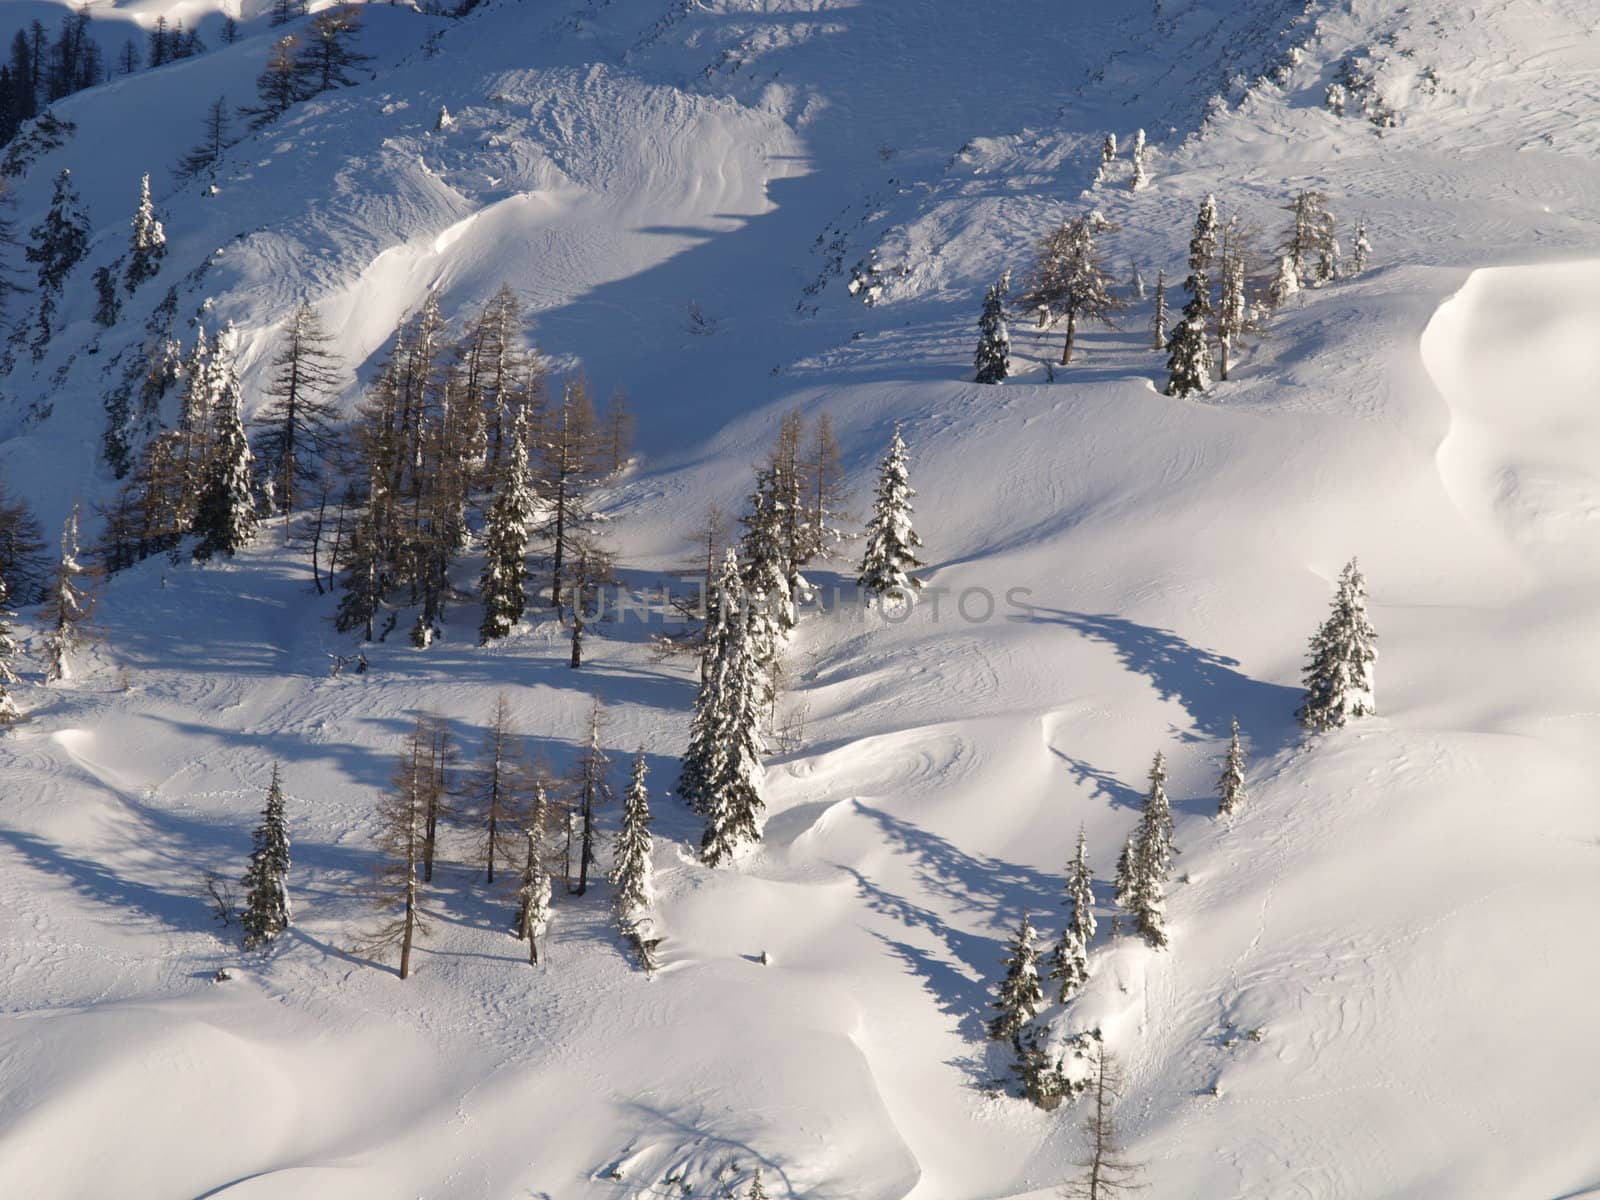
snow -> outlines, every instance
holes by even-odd
[[[534,340],[558,364],[628,388],[641,420],[641,462],[608,496],[615,548],[640,582],[675,566],[708,499],[736,510],[783,411],[831,414],[865,519],[877,456],[903,421],[927,582],[914,610],[806,612],[789,659],[809,715],[803,746],[768,760],[764,845],[716,872],[694,861],[701,825],[670,795],[695,686],[689,661],[655,662],[637,623],[589,627],[583,671],[544,612],[480,650],[475,606],[454,606],[435,646],[374,645],[367,675],[329,675],[330,654],[354,651],[275,521],[236,560],[199,567],[151,559],[109,581],[70,684],[16,689],[30,720],[0,737],[0,1188],[24,1196],[660,1196],[763,1176],[773,1196],[935,1200],[1047,1196],[1074,1171],[1080,1106],[1044,1113],[988,1089],[1007,1057],[982,1035],[1005,944],[1026,908],[1047,944],[1060,932],[1063,876],[1083,824],[1101,905],[1090,979],[1069,1020],[1100,1026],[1131,1077],[1119,1115],[1153,1196],[1524,1198],[1600,1190],[1592,919],[1596,906],[1596,420],[1600,107],[1587,84],[1600,62],[1584,3],[1315,7],[1275,0],[1164,2],[1165,19],[1081,3],[1041,23],[1034,5],[720,0],[708,4],[487,1],[459,22],[376,4],[362,9],[374,80],[308,102],[232,150],[214,196],[162,174],[196,140],[210,100],[246,101],[269,34],[73,96],[56,107],[79,131],[16,182],[20,229],[42,217],[56,171],[69,165],[97,231],[61,305],[69,330],[0,379],[0,470],[53,531],[74,500],[105,497],[100,399],[168,285],[180,287],[179,330],[208,298],[207,328],[238,324],[247,409],[255,409],[282,318],[307,298],[336,336],[354,402],[396,321],[436,289],[456,317],[509,281],[530,305]],[[643,744],[650,772],[661,970],[647,979],[616,932],[606,887],[555,899],[538,970],[511,934],[516,872],[493,895],[453,859],[429,901],[436,921],[407,982],[350,950],[374,921],[355,893],[373,862],[373,808],[417,711],[447,714],[469,759],[503,690],[532,749],[569,766],[598,692],[616,771]],[[1016,321],[1005,387],[967,384],[982,291],[1048,227],[1093,205],[1119,226],[1110,259],[1175,279],[1203,196],[1274,233],[1295,190],[1322,189],[1346,231],[1365,218],[1375,247],[1365,275],[1299,294],[1210,392],[1170,399],[1141,304],[1116,329],[1082,329],[1074,363],[1046,381],[1061,335]],[[1379,714],[1306,743],[1292,718],[1306,646],[1348,558],[1360,556],[1383,658]],[[202,872],[242,873],[274,760],[288,795],[295,924],[269,955],[243,957],[198,892]],[[1110,939],[1109,877],[1160,749],[1177,822],[1167,952]],[[90,355],[91,269],[121,254],[145,170],[169,238],[166,263]],[[1369,54],[1396,129],[1326,110],[1323,90],[1347,54]],[[1149,130],[1149,187],[1092,183],[1103,136]],[[1235,715],[1248,753],[1249,804],[1219,823],[1214,786]],[[845,293],[850,268],[875,251],[881,286],[872,308]],[[806,574],[853,597],[850,559]],[[137,19],[199,10],[144,0]],[[37,609],[17,623],[37,653]],[[715,331],[689,331],[694,300]]]

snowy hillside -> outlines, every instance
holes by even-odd
[[[766,757],[764,837],[729,866],[699,861],[702,821],[673,794],[699,680],[694,658],[657,655],[641,621],[594,623],[575,671],[564,626],[540,603],[508,638],[479,647],[481,538],[456,562],[440,639],[416,650],[403,595],[395,634],[361,647],[278,516],[229,562],[146,557],[99,587],[97,634],[66,681],[45,684],[42,610],[21,609],[23,722],[0,732],[0,1194],[44,1198],[745,1197],[758,1163],[769,1196],[869,1200],[1043,1200],[1079,1174],[1087,1099],[1040,1110],[1006,1078],[1011,1047],[985,1037],[1006,944],[1025,913],[1054,940],[1077,831],[1086,831],[1099,923],[1084,993],[1053,1017],[1059,1034],[1098,1028],[1128,1075],[1117,1119],[1151,1197],[1551,1200],[1600,1194],[1600,995],[1595,582],[1600,575],[1600,341],[1600,36],[1583,1],[1158,0],[1154,5],[949,0],[485,0],[462,17],[362,6],[358,77],[238,136],[207,179],[174,178],[216,98],[247,107],[280,29],[250,0],[232,44],[194,0],[90,3],[108,52],[162,14],[202,29],[206,52],[76,92],[51,109],[71,130],[8,179],[20,238],[42,220],[65,167],[93,226],[36,358],[32,294],[10,300],[21,334],[0,363],[0,480],[54,532],[77,501],[91,542],[119,485],[103,453],[113,427],[133,450],[179,419],[179,390],[119,414],[107,398],[143,379],[153,347],[234,323],[246,415],[262,411],[290,313],[309,302],[333,338],[342,415],[375,390],[397,326],[434,294],[454,336],[507,283],[552,374],[581,370],[599,398],[623,386],[639,420],[634,462],[599,493],[623,583],[642,594],[688,562],[708,502],[737,515],[786,412],[833,423],[859,532],[896,421],[907,442],[926,589],[907,617],[861,606],[858,540],[806,573],[835,602],[805,610],[786,650],[788,738]],[[418,713],[441,714],[471,767],[502,693],[530,753],[567,772],[598,695],[617,795],[641,746],[650,772],[660,970],[646,976],[615,927],[608,885],[556,896],[537,968],[512,933],[516,878],[485,886],[467,829],[447,831],[410,977],[357,948],[376,920],[360,893],[378,859],[376,816]],[[1325,192],[1346,246],[1360,220],[1374,245],[1367,270],[1291,297],[1208,391],[1174,398],[1132,273],[1179,292],[1196,212],[1207,193],[1275,247],[1301,190]],[[1059,365],[1063,330],[1012,320],[1012,376],[997,387],[969,383],[983,290],[1009,269],[1021,280],[1042,234],[1091,207],[1103,213],[1124,314],[1080,329],[1072,365]],[[1295,721],[1306,649],[1347,559],[1359,555],[1378,637],[1377,714],[1313,737]],[[294,924],[265,954],[211,919],[202,876],[241,874],[274,763],[287,791]],[[1113,931],[1112,876],[1162,750],[1177,822],[1166,950]],[[168,239],[162,267],[101,324],[92,272],[123,259],[144,173]],[[1247,803],[1219,820],[1214,789],[1235,717],[1247,751]],[[1144,129],[1150,184],[1131,189],[1127,145]],[[0,13],[55,26],[65,9],[17,2]],[[599,812],[604,868],[622,808]],[[1095,183],[1106,132],[1124,148]]]

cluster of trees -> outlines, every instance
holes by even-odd
[[[0,729],[22,718],[11,689],[20,681],[16,671],[21,654],[8,620],[15,616],[9,604],[41,603],[40,622],[44,629],[45,682],[58,682],[70,674],[69,655],[89,638],[95,598],[93,587],[99,569],[83,560],[79,537],[79,514],[76,506],[63,525],[59,557],[53,563],[45,557],[38,524],[24,504],[10,501],[0,486]]]
[[[1337,224],[1322,192],[1305,189],[1284,206],[1292,218],[1275,257],[1260,252],[1254,232],[1236,214],[1221,222],[1214,196],[1204,199],[1191,235],[1184,289],[1187,299],[1171,329],[1165,271],[1158,272],[1152,323],[1152,348],[1168,354],[1166,394],[1182,397],[1209,389],[1214,374],[1225,381],[1244,339],[1262,334],[1273,310],[1304,287],[1318,287],[1365,269],[1372,249],[1364,223],[1356,225],[1350,258],[1345,259],[1337,237]],[[1119,291],[1101,240],[1118,229],[1095,210],[1066,221],[1040,240],[1021,292],[1011,301],[1009,272],[987,290],[979,320],[979,339],[974,361],[976,383],[998,384],[1010,375],[1010,338],[1007,323],[1008,301],[1015,311],[1037,315],[1039,329],[1065,324],[1061,366],[1071,364],[1076,335],[1085,323],[1108,325],[1135,299],[1143,299],[1144,283],[1136,268],[1128,297]],[[1102,172],[1115,160],[1115,136],[1108,134]],[[1136,143],[1136,178],[1142,178],[1142,141]]]
[[[256,77],[258,104],[245,110],[256,129],[275,120],[295,104],[337,87],[352,86],[356,81],[349,72],[369,62],[371,57],[354,50],[353,42],[359,30],[359,13],[357,7],[348,4],[322,10],[308,22],[303,32],[284,35],[273,44],[264,70]],[[305,10],[303,5],[280,5],[274,12],[274,24],[282,24]]]

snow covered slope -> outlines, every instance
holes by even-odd
[[[55,170],[71,167],[98,231],[43,360],[20,353],[0,384],[0,473],[49,520],[112,487],[98,454],[105,394],[143,343],[155,305],[177,287],[176,322],[238,323],[252,406],[283,315],[308,298],[337,333],[353,403],[395,323],[434,287],[456,316],[508,281],[529,301],[538,345],[639,408],[642,462],[613,495],[616,549],[641,581],[675,564],[706,500],[736,508],[784,410],[832,415],[864,508],[871,460],[904,420],[933,594],[901,624],[850,607],[805,617],[791,651],[806,744],[770,762],[766,843],[734,870],[696,864],[697,824],[669,797],[694,685],[685,665],[653,662],[638,625],[601,628],[579,673],[549,620],[480,651],[469,606],[431,650],[376,646],[368,675],[329,677],[328,655],[352,650],[276,526],[235,563],[199,569],[152,559],[110,581],[100,602],[104,640],[71,686],[23,688],[30,719],[0,742],[0,1193],[45,1197],[716,1196],[764,1162],[773,1195],[932,1200],[1049,1196],[1076,1169],[1079,1111],[1042,1112],[988,1088],[1005,1066],[981,1032],[1004,941],[1025,909],[1052,932],[1075,831],[1086,826],[1102,902],[1155,750],[1169,754],[1181,847],[1168,952],[1103,938],[1074,1021],[1099,1023],[1131,1074],[1121,1116],[1153,1196],[1542,1200],[1600,1193],[1600,1042],[1593,1037],[1597,863],[1595,414],[1600,40],[1582,0],[1474,4],[1169,0],[1130,13],[1090,2],[488,0],[459,22],[378,5],[363,11],[374,79],[305,104],[232,150],[215,196],[168,180],[213,97],[246,102],[270,33],[73,96],[56,109],[77,131],[15,182],[22,229],[42,216]],[[371,811],[416,711],[447,713],[470,754],[502,689],[533,746],[564,766],[598,692],[618,759],[644,745],[653,774],[665,968],[649,981],[629,965],[598,894],[557,904],[546,966],[532,971],[506,930],[510,902],[450,865],[435,898],[436,926],[407,982],[349,950],[371,921],[354,892],[374,860]],[[1051,223],[1092,204],[1118,223],[1116,258],[1176,278],[1196,207],[1207,192],[1273,234],[1302,186],[1372,229],[1376,268],[1291,304],[1230,380],[1197,401],[1163,397],[1142,306],[1049,378],[1058,335],[1016,330],[1018,376],[997,389],[967,384],[978,296]],[[1305,744],[1292,718],[1304,646],[1349,555],[1361,555],[1380,638],[1377,717]],[[197,886],[203,870],[238,871],[274,760],[289,788],[297,924],[283,949],[249,961],[214,932]],[[171,242],[165,269],[96,340],[87,271],[121,254],[140,174],[152,170]],[[1105,130],[1152,135],[1151,188],[1091,182]],[[1211,790],[1234,715],[1251,751],[1249,806],[1216,822]],[[1323,108],[1324,88],[1353,55],[1394,127]],[[845,289],[856,265],[879,285],[871,307]]]

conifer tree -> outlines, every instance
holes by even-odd
[[[516,790],[518,744],[511,726],[510,705],[502,692],[497,698],[485,738],[482,760],[471,779],[472,797],[481,827],[480,859],[485,865],[485,884],[493,886],[497,862],[511,860],[511,838],[515,832]]]
[[[777,473],[772,467],[758,467],[756,491],[749,497],[747,513],[742,519],[745,528],[740,547],[745,599],[754,652],[770,679],[783,643],[796,624],[797,619],[785,552],[783,527],[790,499],[781,495]]]
[[[386,859],[376,870],[370,897],[372,905],[388,919],[358,947],[366,953],[377,954],[398,945],[400,949],[399,976],[403,980],[409,977],[411,954],[415,941],[430,932],[421,907],[426,888],[419,874],[428,840],[427,815],[434,778],[433,765],[434,730],[428,717],[417,717],[389,791],[381,797],[376,808],[379,824],[377,846]]]
[[[109,328],[115,325],[119,319],[121,302],[117,292],[116,276],[121,260],[116,264],[102,265],[96,268],[92,276],[97,302],[94,321],[103,328]]]
[[[656,939],[649,937],[654,899],[651,822],[646,781],[647,771],[645,753],[642,747],[636,755],[629,785],[625,794],[622,824],[614,842],[611,880],[613,887],[613,906],[620,930],[634,947],[643,968],[648,971],[654,968]]]
[[[1080,827],[1075,856],[1069,867],[1065,886],[1068,920],[1054,951],[1049,978],[1058,982],[1058,1001],[1065,1004],[1074,997],[1088,979],[1087,955],[1096,930],[1092,878],[1092,872],[1088,864],[1085,831]]]
[[[4,577],[0,575],[0,730],[21,720],[21,713],[11,692],[12,688],[20,682],[14,668],[18,653],[18,647],[7,619],[15,616],[7,607],[9,593]]]
[[[1163,753],[1157,752],[1150,774],[1150,788],[1146,795],[1139,825],[1136,831],[1129,860],[1124,904],[1136,930],[1151,947],[1159,949],[1168,945],[1165,924],[1165,889],[1175,851],[1173,843],[1173,819],[1165,788],[1166,774]]]
[[[1371,245],[1365,221],[1358,221],[1355,228],[1352,244],[1351,267],[1351,273],[1358,276],[1364,272],[1368,264],[1371,252]]]
[[[680,791],[707,819],[700,852],[707,865],[716,866],[728,860],[742,845],[760,840],[759,819],[764,806],[761,796],[763,740],[761,730],[766,701],[767,678],[756,649],[748,607],[741,592],[723,589],[722,600],[728,606],[710,651],[716,655],[696,701],[689,752],[684,762]],[[737,559],[730,553],[726,566],[737,570]]]
[[[1131,190],[1137,191],[1141,190],[1148,185],[1148,179],[1145,156],[1146,148],[1146,140],[1145,131],[1141,128],[1136,133],[1132,151],[1132,174],[1129,185]]]
[[[750,1189],[747,1194],[746,1200],[768,1200],[768,1195],[763,1184],[762,1166],[758,1163],[755,1168]]]
[[[1016,1039],[1027,1023],[1033,1019],[1045,1004],[1038,974],[1038,951],[1035,943],[1036,933],[1026,912],[1016,934],[1010,941],[1004,963],[1006,973],[990,1006],[998,1013],[989,1023],[989,1037],[994,1040]]]
[[[255,420],[261,433],[257,440],[263,462],[273,482],[273,498],[279,511],[289,513],[295,509],[301,485],[315,479],[338,445],[333,423],[337,415],[331,400],[341,381],[329,337],[310,303],[301,302],[285,324],[282,344],[272,363],[272,375],[266,391],[267,401]]]
[[[1277,274],[1267,290],[1267,301],[1275,308],[1280,307],[1299,291],[1299,282],[1291,257],[1286,254],[1279,257]]]
[[[1232,719],[1230,743],[1223,770],[1218,782],[1219,800],[1218,815],[1228,815],[1234,812],[1246,802],[1247,796],[1244,773],[1244,758],[1240,737],[1239,723],[1236,717]]]
[[[1066,334],[1060,364],[1070,364],[1079,323],[1093,321],[1107,325],[1123,306],[1110,290],[1112,283],[1110,268],[1098,246],[1098,236],[1116,232],[1117,227],[1093,210],[1064,223],[1037,243],[1035,264],[1017,303],[1023,309],[1041,311],[1046,326],[1066,319]]]
[[[817,418],[803,476],[808,489],[806,518],[804,526],[808,540],[804,557],[806,561],[829,558],[845,537],[839,525],[846,517],[844,508],[848,498],[847,480],[840,460],[840,451],[828,415],[825,411]]]
[[[225,97],[219,95],[208,108],[202,141],[187,153],[179,162],[174,173],[180,181],[194,179],[212,170],[235,140],[231,136],[232,117]]]
[[[1137,837],[1135,833],[1130,833],[1125,840],[1117,861],[1114,879],[1114,901],[1117,907],[1125,911],[1130,909],[1132,904]]]
[[[872,517],[867,528],[867,543],[858,582],[863,589],[879,596],[892,594],[910,598],[923,584],[908,572],[923,565],[914,555],[923,542],[911,526],[912,500],[916,493],[909,483],[906,449],[897,421],[888,451],[881,461]]]
[[[79,539],[79,509],[75,506],[64,523],[61,541],[61,556],[50,581],[42,614],[47,630],[45,638],[46,658],[45,682],[56,682],[66,679],[70,674],[68,656],[85,641],[94,598],[87,584],[95,572],[81,563]]]
[[[545,860],[545,836],[548,822],[549,804],[543,781],[535,780],[533,787],[533,799],[525,832],[525,857],[518,894],[519,901],[518,936],[529,943],[529,963],[536,966],[539,960],[537,943],[548,922],[552,891],[552,882]]]
[[[252,128],[258,130],[275,120],[301,99],[301,81],[297,68],[297,56],[300,44],[299,38],[290,34],[277,39],[273,44],[262,72],[257,77],[256,86],[259,102],[256,106],[243,109],[243,113],[251,117]]]
[[[1203,317],[1198,315],[1186,315],[1169,341],[1168,378],[1165,395],[1182,397],[1206,390],[1211,384],[1210,372],[1212,360]]]
[[[31,230],[29,243],[25,252],[27,261],[36,265],[38,286],[41,293],[59,293],[67,276],[88,252],[90,222],[72,185],[70,171],[63,168],[55,179],[50,207],[44,219]]]
[[[742,577],[736,549],[727,548],[718,573],[708,581],[705,626],[701,649],[701,681],[693,708],[688,746],[684,755],[676,788],[678,796],[695,812],[703,816],[709,812],[712,791],[723,774],[726,748],[723,742],[727,713],[723,694],[727,684],[724,667],[732,652],[730,646],[743,619],[744,601]]]
[[[612,795],[608,781],[609,759],[599,741],[604,711],[597,696],[592,702],[585,743],[574,770],[573,787],[582,821],[582,829],[578,884],[571,892],[580,896],[586,893],[590,866],[596,862],[595,846],[596,840],[595,826],[597,809],[609,801]]]
[[[507,636],[522,618],[526,607],[526,547],[536,502],[528,470],[525,414],[518,412],[508,447],[502,455],[502,474],[487,516],[485,535],[485,562],[479,582],[479,597],[484,610],[479,630],[480,645]]]
[[[1088,1144],[1086,1158],[1079,1163],[1085,1174],[1067,1185],[1061,1195],[1072,1200],[1110,1200],[1143,1187],[1135,1181],[1141,1168],[1126,1157],[1119,1128],[1115,1120],[1114,1108],[1121,1095],[1122,1077],[1114,1059],[1102,1043],[1097,1053],[1094,1076],[1089,1089],[1093,1096],[1093,1108],[1084,1126]]]
[[[242,392],[233,366],[232,337],[227,333],[219,341],[212,365],[216,389],[211,452],[206,465],[206,476],[195,513],[194,531],[200,536],[192,554],[197,561],[204,561],[219,553],[229,558],[253,540],[256,529],[256,515],[252,481],[252,457],[241,418]]]
[[[1298,192],[1284,208],[1292,217],[1280,251],[1290,259],[1297,287],[1325,282],[1332,278],[1338,255],[1334,220],[1328,208],[1326,194],[1313,189]]]
[[[165,255],[166,239],[163,225],[156,215],[151,195],[150,176],[146,173],[141,180],[139,202],[133,219],[128,262],[124,283],[126,291],[131,295],[145,282],[157,274]]]
[[[1219,379],[1226,380],[1229,376],[1229,369],[1234,349],[1242,337],[1259,329],[1247,293],[1246,269],[1248,248],[1245,234],[1237,217],[1231,217],[1224,229],[1219,254],[1220,294],[1214,320],[1219,348]]]
[[[1155,302],[1154,307],[1152,348],[1158,351],[1166,351],[1168,342],[1168,312],[1164,268],[1158,270],[1158,276],[1154,298]]]
[[[979,323],[980,338],[974,361],[976,382],[982,384],[994,384],[1002,382],[1009,374],[1009,356],[1010,342],[1005,315],[1005,294],[1000,283],[996,282],[987,290]]]
[[[241,920],[244,936],[244,949],[249,950],[270,944],[291,924],[292,909],[287,890],[287,877],[291,866],[290,847],[279,768],[275,762],[261,822],[254,831],[250,864],[242,880],[245,891],[245,905]]]
[[[775,543],[777,563],[784,577],[784,585],[794,605],[809,592],[809,585],[801,572],[810,559],[815,538],[808,526],[809,512],[807,501],[810,490],[802,449],[804,419],[800,410],[792,410],[782,417],[777,437],[764,469],[770,474],[769,495],[762,502],[770,507],[770,530],[760,535],[770,537]],[[751,536],[751,518],[757,514],[754,496],[751,509],[744,518],[747,538]],[[761,472],[758,468],[758,493],[761,489]]]
[[[1346,721],[1375,713],[1373,666],[1377,654],[1373,644],[1377,636],[1367,615],[1365,581],[1353,557],[1342,570],[1330,615],[1311,640],[1309,660],[1303,672],[1307,694],[1296,716],[1309,731],[1323,731],[1345,725]]]
[[[308,98],[337,87],[348,87],[357,82],[348,72],[371,61],[370,56],[356,52],[350,44],[359,29],[359,11],[353,4],[342,4],[318,12],[307,25],[302,45],[296,57],[295,70],[300,98]]]

